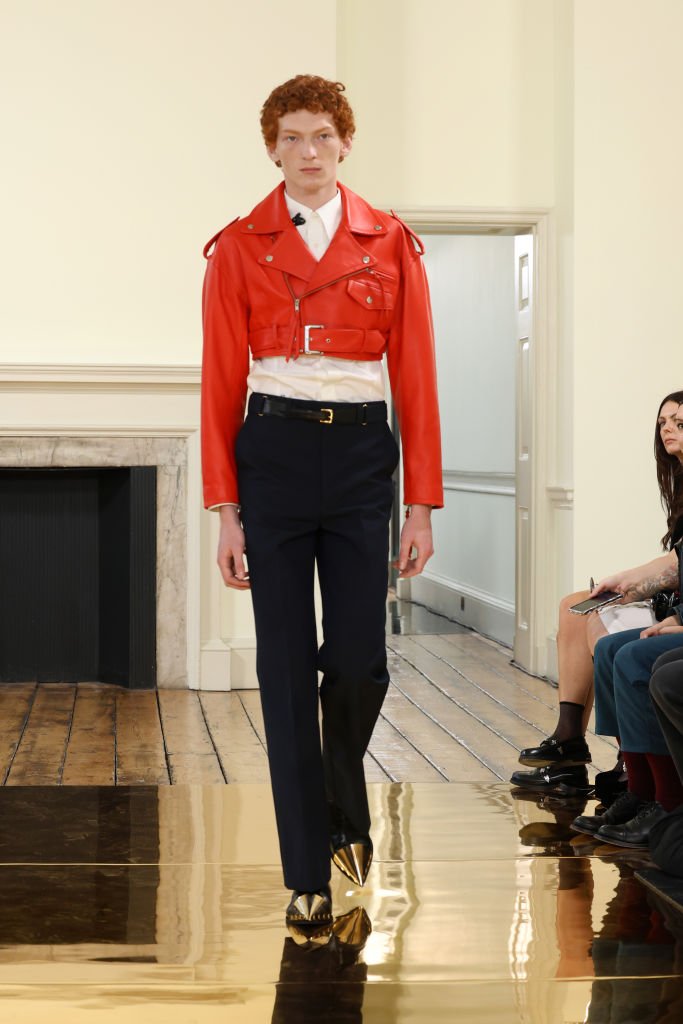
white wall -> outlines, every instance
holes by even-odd
[[[507,642],[512,641],[515,576],[515,513],[514,490],[515,454],[515,366],[514,237],[429,234],[424,237],[425,259],[433,305],[442,429],[445,510],[433,516],[435,551],[423,578],[445,589],[441,594],[417,579],[411,582],[411,596],[460,621],[470,623]]]
[[[666,393],[683,387],[683,369],[680,358],[683,203],[681,196],[683,77],[680,44],[683,34],[683,5],[677,0],[656,0],[645,8],[632,0],[575,0],[575,236],[574,411],[568,428],[574,432],[575,536],[574,563],[576,582],[644,561],[658,554],[658,539],[665,530],[659,505],[652,452],[655,419],[660,398]]]
[[[334,77],[336,0],[289,0],[287,6],[273,0],[163,0],[3,0],[0,39],[0,90],[5,99],[3,122],[2,253],[0,260],[0,362],[198,363],[201,357],[200,304],[204,243],[223,225],[248,209],[281,179],[264,152],[258,121],[260,107],[273,86],[301,70],[301,53],[307,54],[306,69]]]
[[[375,0],[343,0],[339,5],[339,76],[346,83],[358,117],[357,146],[345,169],[346,183],[379,204],[404,205],[545,206],[554,202],[554,1],[544,0]]]
[[[561,513],[553,572],[559,589],[653,555],[663,529],[652,468],[652,426],[657,404],[664,392],[683,385],[678,369],[679,275],[683,212],[680,194],[683,6],[679,0],[600,0],[293,0],[285,7],[274,0],[166,0],[2,0],[0,87],[5,98],[0,311],[0,362],[198,363],[200,352],[199,311],[203,242],[220,226],[247,209],[278,181],[278,172],[264,156],[258,128],[258,108],[273,85],[304,69],[344,79],[359,122],[354,152],[343,168],[344,181],[378,204],[413,206],[549,207],[553,212],[553,307],[558,359],[547,384],[554,398],[546,484],[575,490],[574,510]]]

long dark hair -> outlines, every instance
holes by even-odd
[[[667,532],[662,538],[662,545],[665,550],[669,547],[676,521],[683,512],[683,466],[677,456],[667,452],[661,438],[659,425],[657,421],[655,430],[654,449],[657,471],[657,477],[662,505],[667,514]],[[657,420],[664,405],[669,402],[673,402],[679,405],[683,405],[683,391],[677,391],[668,395],[661,401],[657,416]]]

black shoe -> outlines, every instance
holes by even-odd
[[[519,762],[530,767],[542,767],[560,764],[567,766],[585,765],[593,760],[583,735],[559,742],[552,737],[544,739],[538,747],[527,748],[520,751]]]
[[[644,803],[628,790],[616,799],[610,808],[599,814],[591,816],[587,815],[578,816],[571,824],[572,830],[594,836],[603,825],[619,825],[631,820]]]
[[[511,784],[521,788],[561,796],[587,796],[592,790],[585,765],[568,766],[564,764],[536,768],[532,771],[514,771],[510,779]]]
[[[649,833],[654,825],[665,817],[667,812],[657,801],[643,803],[633,817],[625,823],[619,824],[605,824],[599,828],[595,838],[611,844],[632,848],[648,848]]]
[[[625,768],[621,763],[617,768],[596,774],[595,781],[595,796],[606,808],[612,805],[616,798],[622,793],[626,791],[628,783]]]
[[[332,924],[332,903],[329,885],[315,892],[294,891],[286,912],[286,923],[300,925],[310,924],[316,926]]]

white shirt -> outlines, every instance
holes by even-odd
[[[300,355],[287,361],[285,356],[267,357],[254,360],[247,381],[250,391],[299,399],[339,402],[358,402],[381,401],[385,399],[385,381],[382,360],[365,361],[334,358],[318,354]],[[285,199],[290,217],[300,213],[306,223],[297,226],[300,236],[318,262],[326,251],[342,219],[342,199],[338,189],[336,196],[315,211],[294,200],[285,192]]]

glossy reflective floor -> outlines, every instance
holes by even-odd
[[[370,785],[376,858],[365,889],[355,890],[336,872],[332,882],[337,918],[363,907],[373,930],[364,935],[365,915],[337,924],[338,936],[307,949],[288,934],[282,919],[287,896],[282,886],[269,786],[8,787],[0,790],[0,1007],[4,1021],[228,1024],[422,1024],[428,1022],[489,1022],[499,1024],[572,1024],[582,1021],[665,1024],[683,1021],[683,917],[634,877],[648,859],[584,841],[567,827],[583,805],[566,806],[516,797],[505,782],[474,783],[386,783]]]

